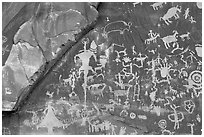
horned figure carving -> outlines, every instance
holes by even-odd
[[[171,23],[173,22],[169,20],[169,19],[173,17],[176,19],[180,18],[179,17],[178,13],[176,12],[179,12],[180,14],[181,10],[181,6],[176,5],[178,6],[174,7],[173,7],[169,9],[168,9],[167,13],[162,16],[164,17],[160,17],[160,21],[163,20],[168,26],[170,22]]]
[[[170,43],[174,43],[177,42],[177,36],[178,32],[175,30],[173,30],[174,35],[173,33],[173,35],[169,35],[165,37],[161,38],[164,43],[164,44],[167,50],[170,46]]]

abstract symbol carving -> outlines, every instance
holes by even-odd
[[[187,100],[185,101],[184,102],[184,107],[187,112],[191,114],[193,113],[195,106],[194,102],[191,100]]]
[[[161,119],[158,123],[158,125],[161,129],[165,129],[167,127],[167,123],[165,119]]]
[[[189,76],[190,84],[194,86],[194,88],[199,89],[201,88],[202,80],[202,72],[198,70],[194,70],[196,71],[191,72]]]
[[[133,119],[137,118],[136,117],[136,114],[132,112],[130,114],[130,118]]]

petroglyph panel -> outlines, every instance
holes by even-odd
[[[201,37],[202,19],[202,6],[198,3],[194,2],[190,3],[164,2],[119,2],[113,3],[109,2],[105,3],[76,3],[63,3],[63,5],[56,3],[39,4],[41,9],[45,8],[49,16],[42,11],[42,15],[38,18],[29,21],[26,27],[19,27],[26,29],[20,31],[15,40],[23,39],[13,45],[11,52],[7,43],[10,37],[3,36],[3,47],[2,55],[10,53],[6,62],[3,68],[3,107],[14,111],[3,112],[3,119],[2,134],[37,134],[56,135],[60,134],[65,135],[198,135],[202,134],[202,41]],[[34,83],[29,79],[38,69],[43,63],[47,69],[41,73],[40,77]],[[38,60],[42,57],[41,62],[36,63],[38,66],[33,67],[34,61],[31,64],[25,56],[29,53],[39,55],[34,57]],[[25,30],[33,30],[37,30],[37,33],[30,31],[29,36],[23,35]],[[19,82],[18,93],[14,90]],[[26,89],[20,92],[21,84]],[[20,55],[20,59],[16,62],[15,57]],[[26,52],[23,48],[28,49],[34,49]],[[75,35],[82,32],[80,36]],[[96,21],[91,16],[96,17]],[[19,69],[18,65],[21,65],[21,69]],[[13,98],[17,99],[16,103]]]

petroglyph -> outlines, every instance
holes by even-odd
[[[153,31],[151,29],[148,34],[149,37],[151,37],[145,40],[145,44],[150,44],[150,42],[156,43],[157,41],[157,37],[160,37],[160,34],[156,33],[153,33]]]
[[[112,33],[113,32],[120,32],[118,33],[122,35],[123,34],[124,34],[125,31],[129,31],[131,26],[132,26],[132,22],[128,22],[128,23],[122,20],[117,20],[119,21],[115,21],[107,24],[103,29],[103,33],[102,35],[106,38],[108,38],[108,34]]]
[[[153,4],[151,5],[150,5],[154,10],[158,10],[159,8],[163,8],[163,6],[164,2],[158,2]],[[166,2],[165,3],[166,5]]]
[[[194,102],[191,100],[185,100],[184,103],[184,107],[187,112],[191,114],[194,112],[195,106]]]
[[[181,128],[180,127],[179,121],[180,122],[182,122],[184,120],[184,116],[183,112],[177,112],[176,109],[181,106],[177,106],[174,104],[172,105],[170,105],[170,106],[174,113],[168,115],[168,119],[172,122],[174,122],[174,130]]]
[[[163,20],[166,24],[167,25],[171,25],[169,24],[173,22],[168,19],[171,19],[173,16],[175,19],[179,19],[179,16],[177,12],[179,12],[180,14],[181,10],[181,5],[179,8],[178,4],[176,7],[173,7],[167,10],[169,11],[165,12],[167,13],[162,16],[164,17],[160,17],[160,20]]]
[[[177,42],[177,38],[176,38],[178,33],[175,29],[173,32],[173,35],[169,35],[162,38],[161,38],[164,43],[166,49],[168,49],[169,48],[171,43]]]
[[[179,36],[182,40],[183,41],[184,41],[186,37],[188,41],[189,39],[190,41],[190,32],[185,33],[187,34],[183,34]]]
[[[61,48],[63,54],[42,66],[46,68],[44,72],[40,70],[43,76],[30,87],[22,87],[31,92],[26,103],[21,104],[21,100],[22,96],[18,96],[16,91],[20,86],[14,82],[17,80],[21,82],[19,68],[4,66],[3,71],[3,105],[5,110],[16,104],[13,100],[18,100],[21,107],[15,106],[17,110],[8,118],[7,112],[3,113],[3,121],[10,122],[8,129],[12,131],[18,129],[20,134],[80,134],[103,135],[133,135],[160,134],[164,135],[185,134],[201,134],[202,124],[201,114],[202,104],[202,44],[200,28],[202,28],[201,24],[201,8],[192,3],[180,3],[174,2],[170,3],[162,2],[143,3],[139,2],[127,3],[123,2],[119,3],[106,3],[88,3],[91,7],[84,6],[82,3],[70,3],[67,8],[67,3],[56,5],[53,3],[45,3],[45,8],[41,4],[37,7],[36,16],[37,20],[33,18],[32,32],[39,36],[40,40],[36,38],[40,44],[46,47],[38,47],[48,50],[42,55],[54,55],[55,51],[48,51],[53,48],[58,52]],[[78,34],[61,38],[62,35],[54,36],[57,39],[51,39],[51,35],[55,35],[59,31],[67,31],[64,27],[72,31],[72,26],[78,28],[85,24],[79,35]],[[9,46],[13,39],[6,33],[2,38],[3,44],[2,53],[6,59]],[[69,40],[58,48],[54,46],[61,41],[65,41],[66,37],[72,37],[75,42]],[[47,17],[52,19],[47,22],[41,18]],[[98,20],[92,21],[92,14],[97,17]],[[65,13],[72,10],[78,13],[76,14]],[[81,14],[79,18],[75,19],[77,14]],[[12,117],[17,114],[17,122],[15,123],[16,117]],[[11,62],[17,62],[14,57]],[[60,13],[63,13],[61,17],[57,18]],[[17,60],[22,57],[19,53]],[[46,9],[46,15],[42,9]],[[82,8],[78,12],[77,8]],[[19,41],[18,45],[22,45]],[[22,67],[26,67],[25,63]],[[92,10],[98,13],[93,13]],[[14,30],[20,27],[17,26]]]

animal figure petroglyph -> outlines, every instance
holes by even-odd
[[[170,46],[170,43],[177,42],[177,38],[176,38],[178,33],[175,29],[173,32],[174,34],[173,35],[169,35],[165,37],[161,38],[164,43],[164,44],[167,50]]]
[[[52,98],[54,93],[54,92],[47,91],[46,94],[49,98]]]
[[[157,2],[153,4],[151,5],[150,5],[154,10],[158,10],[159,8],[163,8],[163,4],[164,2]],[[167,2],[165,2],[165,3],[166,3]]]
[[[179,36],[182,40],[183,41],[184,41],[186,37],[188,41],[189,39],[190,41],[190,32],[185,33],[187,34],[183,34]]]
[[[95,95],[99,95],[103,97],[103,92],[106,86],[106,84],[104,83],[100,83],[102,84],[94,84],[87,87],[91,94]],[[100,87],[101,87],[101,88],[100,89]]]
[[[119,32],[120,34],[124,34],[125,31],[129,31],[132,24],[132,22],[128,22],[128,23],[122,20],[117,20],[119,21],[116,21],[109,23],[103,28],[103,32],[102,35],[104,38],[108,38],[108,34],[110,34],[112,32]]]
[[[118,101],[118,97],[127,96],[129,95],[129,91],[131,87],[130,85],[126,91],[126,89],[122,89],[111,91],[110,92],[114,94],[114,98],[115,96]]]
[[[170,25],[168,24],[173,22],[169,20],[170,18],[175,17],[176,20],[177,18],[178,20],[179,16],[177,12],[181,12],[181,5],[178,9],[178,5],[175,7],[171,7],[173,8],[168,9],[167,13],[162,16],[164,17],[160,17],[160,21],[163,20],[164,20],[164,22],[168,25]]]

